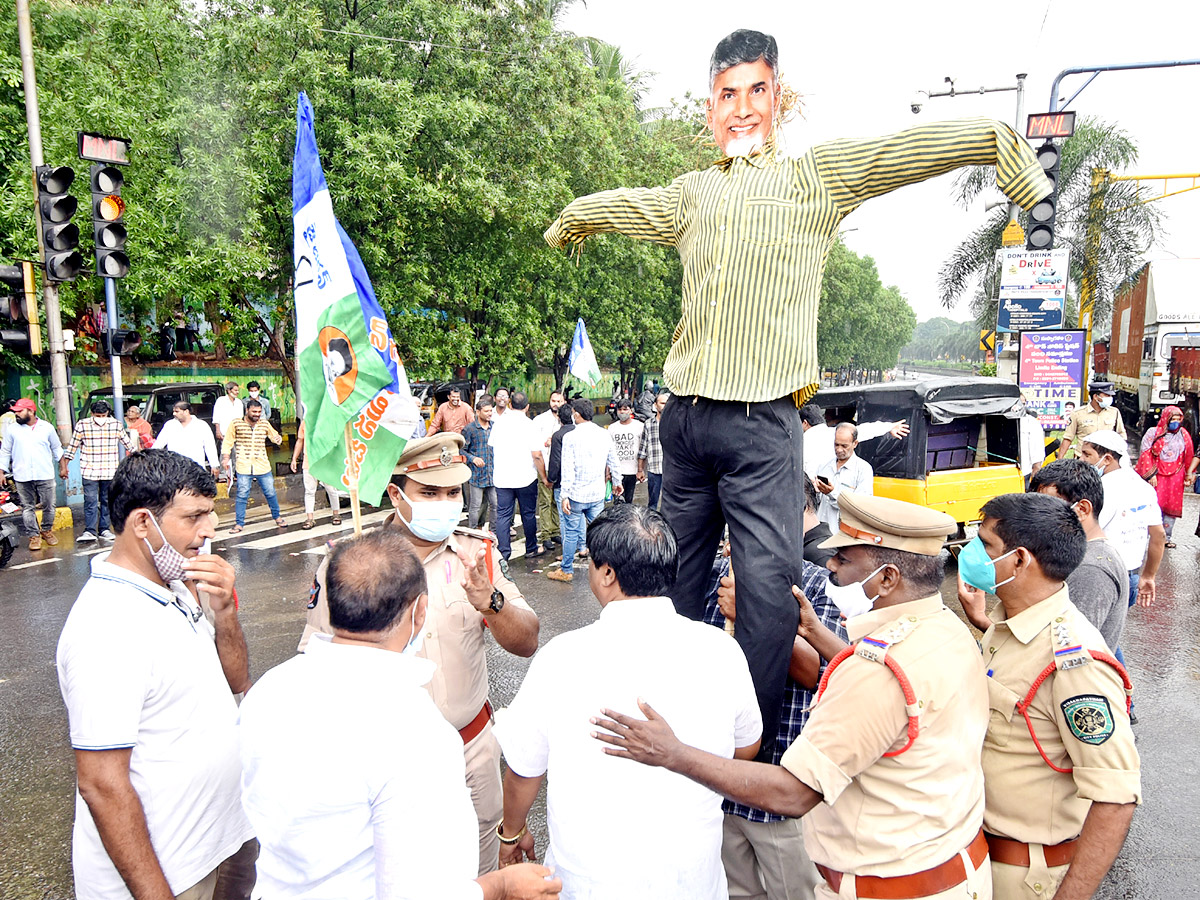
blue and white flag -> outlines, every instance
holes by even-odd
[[[294,292],[296,307],[296,347],[306,430],[306,448],[309,471],[323,483],[349,488],[357,471],[359,491],[366,502],[378,504],[419,413],[409,393],[407,377],[385,317],[356,248],[335,218],[316,143],[313,111],[304,91],[298,96],[296,137],[293,166]],[[346,423],[353,423],[347,448]]]
[[[578,318],[569,358],[569,370],[570,374],[591,386],[595,386],[601,376],[596,357],[586,331],[583,319]]]

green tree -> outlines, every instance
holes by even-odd
[[[1091,117],[1081,118],[1075,134],[1062,143],[1055,237],[1056,246],[1071,249],[1071,280],[1073,289],[1081,283],[1085,264],[1092,266],[1097,288],[1096,321],[1103,321],[1111,309],[1113,291],[1142,264],[1142,258],[1161,229],[1161,213],[1152,205],[1142,204],[1136,182],[1115,182],[1104,185],[1098,209],[1090,210],[1092,168],[1122,171],[1137,161],[1137,145],[1121,128]],[[995,253],[1001,245],[1001,234],[1007,222],[1007,208],[998,208],[954,250],[938,274],[942,303],[950,309],[975,285],[970,304],[977,321],[995,324],[999,274]],[[984,192],[996,188],[994,167],[974,167],[961,172],[956,179],[957,200],[967,207]],[[1100,228],[1101,251],[1095,260],[1085,260],[1084,249],[1088,227]],[[1077,304],[1067,304],[1068,325],[1073,323]],[[1018,220],[1028,229],[1028,216],[1022,212]]]
[[[896,364],[900,350],[909,341],[916,323],[915,313],[896,287],[885,287],[881,284],[873,259],[857,255],[839,240],[832,246],[827,260],[821,291],[817,336],[819,361],[824,368],[837,368],[848,365],[875,371],[890,368]]]

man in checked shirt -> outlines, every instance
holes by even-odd
[[[764,723],[778,720],[798,613],[789,588],[801,581],[802,435],[798,407],[816,392],[819,376],[816,347],[817,316],[824,262],[843,218],[871,197],[968,165],[995,165],[998,185],[1014,202],[1028,209],[1053,190],[1029,145],[1004,123],[981,118],[931,124],[877,139],[834,141],[815,145],[796,159],[775,153],[775,131],[782,109],[776,41],[768,35],[742,29],[719,42],[711,60],[707,120],[724,158],[703,170],[686,173],[665,187],[611,190],[579,198],[568,205],[544,235],[558,249],[597,233],[616,232],[678,248],[683,268],[681,316],[663,371],[672,395],[659,423],[664,457],[662,511],[679,537],[680,573],[672,594],[678,612],[697,620],[703,618],[705,585],[721,534],[728,523],[741,598],[736,636],[749,660]],[[770,759],[773,741],[764,738],[759,759]]]
[[[111,408],[107,401],[95,400],[90,407],[91,416],[80,420],[76,423],[71,441],[59,461],[60,476],[66,481],[69,461],[80,451],[80,467],[84,496],[85,531],[78,538],[79,542],[97,541],[97,533],[102,540],[114,540],[115,536],[109,527],[109,489],[120,460],[120,445],[130,452],[138,448],[135,441],[111,415]]]
[[[726,799],[723,803],[722,863],[727,877],[730,900],[779,900],[813,896],[819,875],[804,846],[801,819],[781,816]],[[775,733],[776,741],[771,760],[775,765],[805,727],[826,662],[799,633],[794,639],[783,703]],[[849,641],[839,610],[825,594],[829,570],[802,559],[803,575],[799,585],[814,617],[843,642]],[[723,628],[727,617],[734,621],[737,615],[735,581],[726,555],[722,554],[715,561],[706,601],[705,622]],[[816,490],[805,481],[806,523],[816,524]]]

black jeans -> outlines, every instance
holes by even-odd
[[[678,613],[701,622],[713,562],[724,527],[728,522],[737,588],[737,612],[735,636],[748,661],[763,720],[763,745],[758,758],[768,758],[777,726],[800,611],[790,587],[801,582],[803,543],[802,428],[797,408],[790,397],[762,403],[727,402],[673,395],[663,413],[660,426],[664,457],[662,511],[676,532],[681,565],[672,598]]]
[[[637,477],[635,473],[632,475],[620,475],[623,491],[621,500],[628,504],[633,504],[634,500],[634,494],[637,484]]]
[[[527,554],[538,550],[536,513],[538,489],[536,479],[527,486],[520,488],[496,488],[498,513],[497,518],[497,547],[503,558],[508,559],[511,555],[511,540],[510,531],[514,515],[515,504],[519,503],[525,538]]]

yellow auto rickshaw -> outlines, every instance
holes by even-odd
[[[1025,407],[1016,384],[998,377],[931,377],[921,380],[821,389],[812,402],[825,410],[827,422],[906,421],[911,431],[904,439],[887,435],[860,443],[856,453],[874,468],[874,493],[946,512],[962,525],[979,521],[981,506],[994,496],[1025,490],[1019,463],[1019,420]]]

